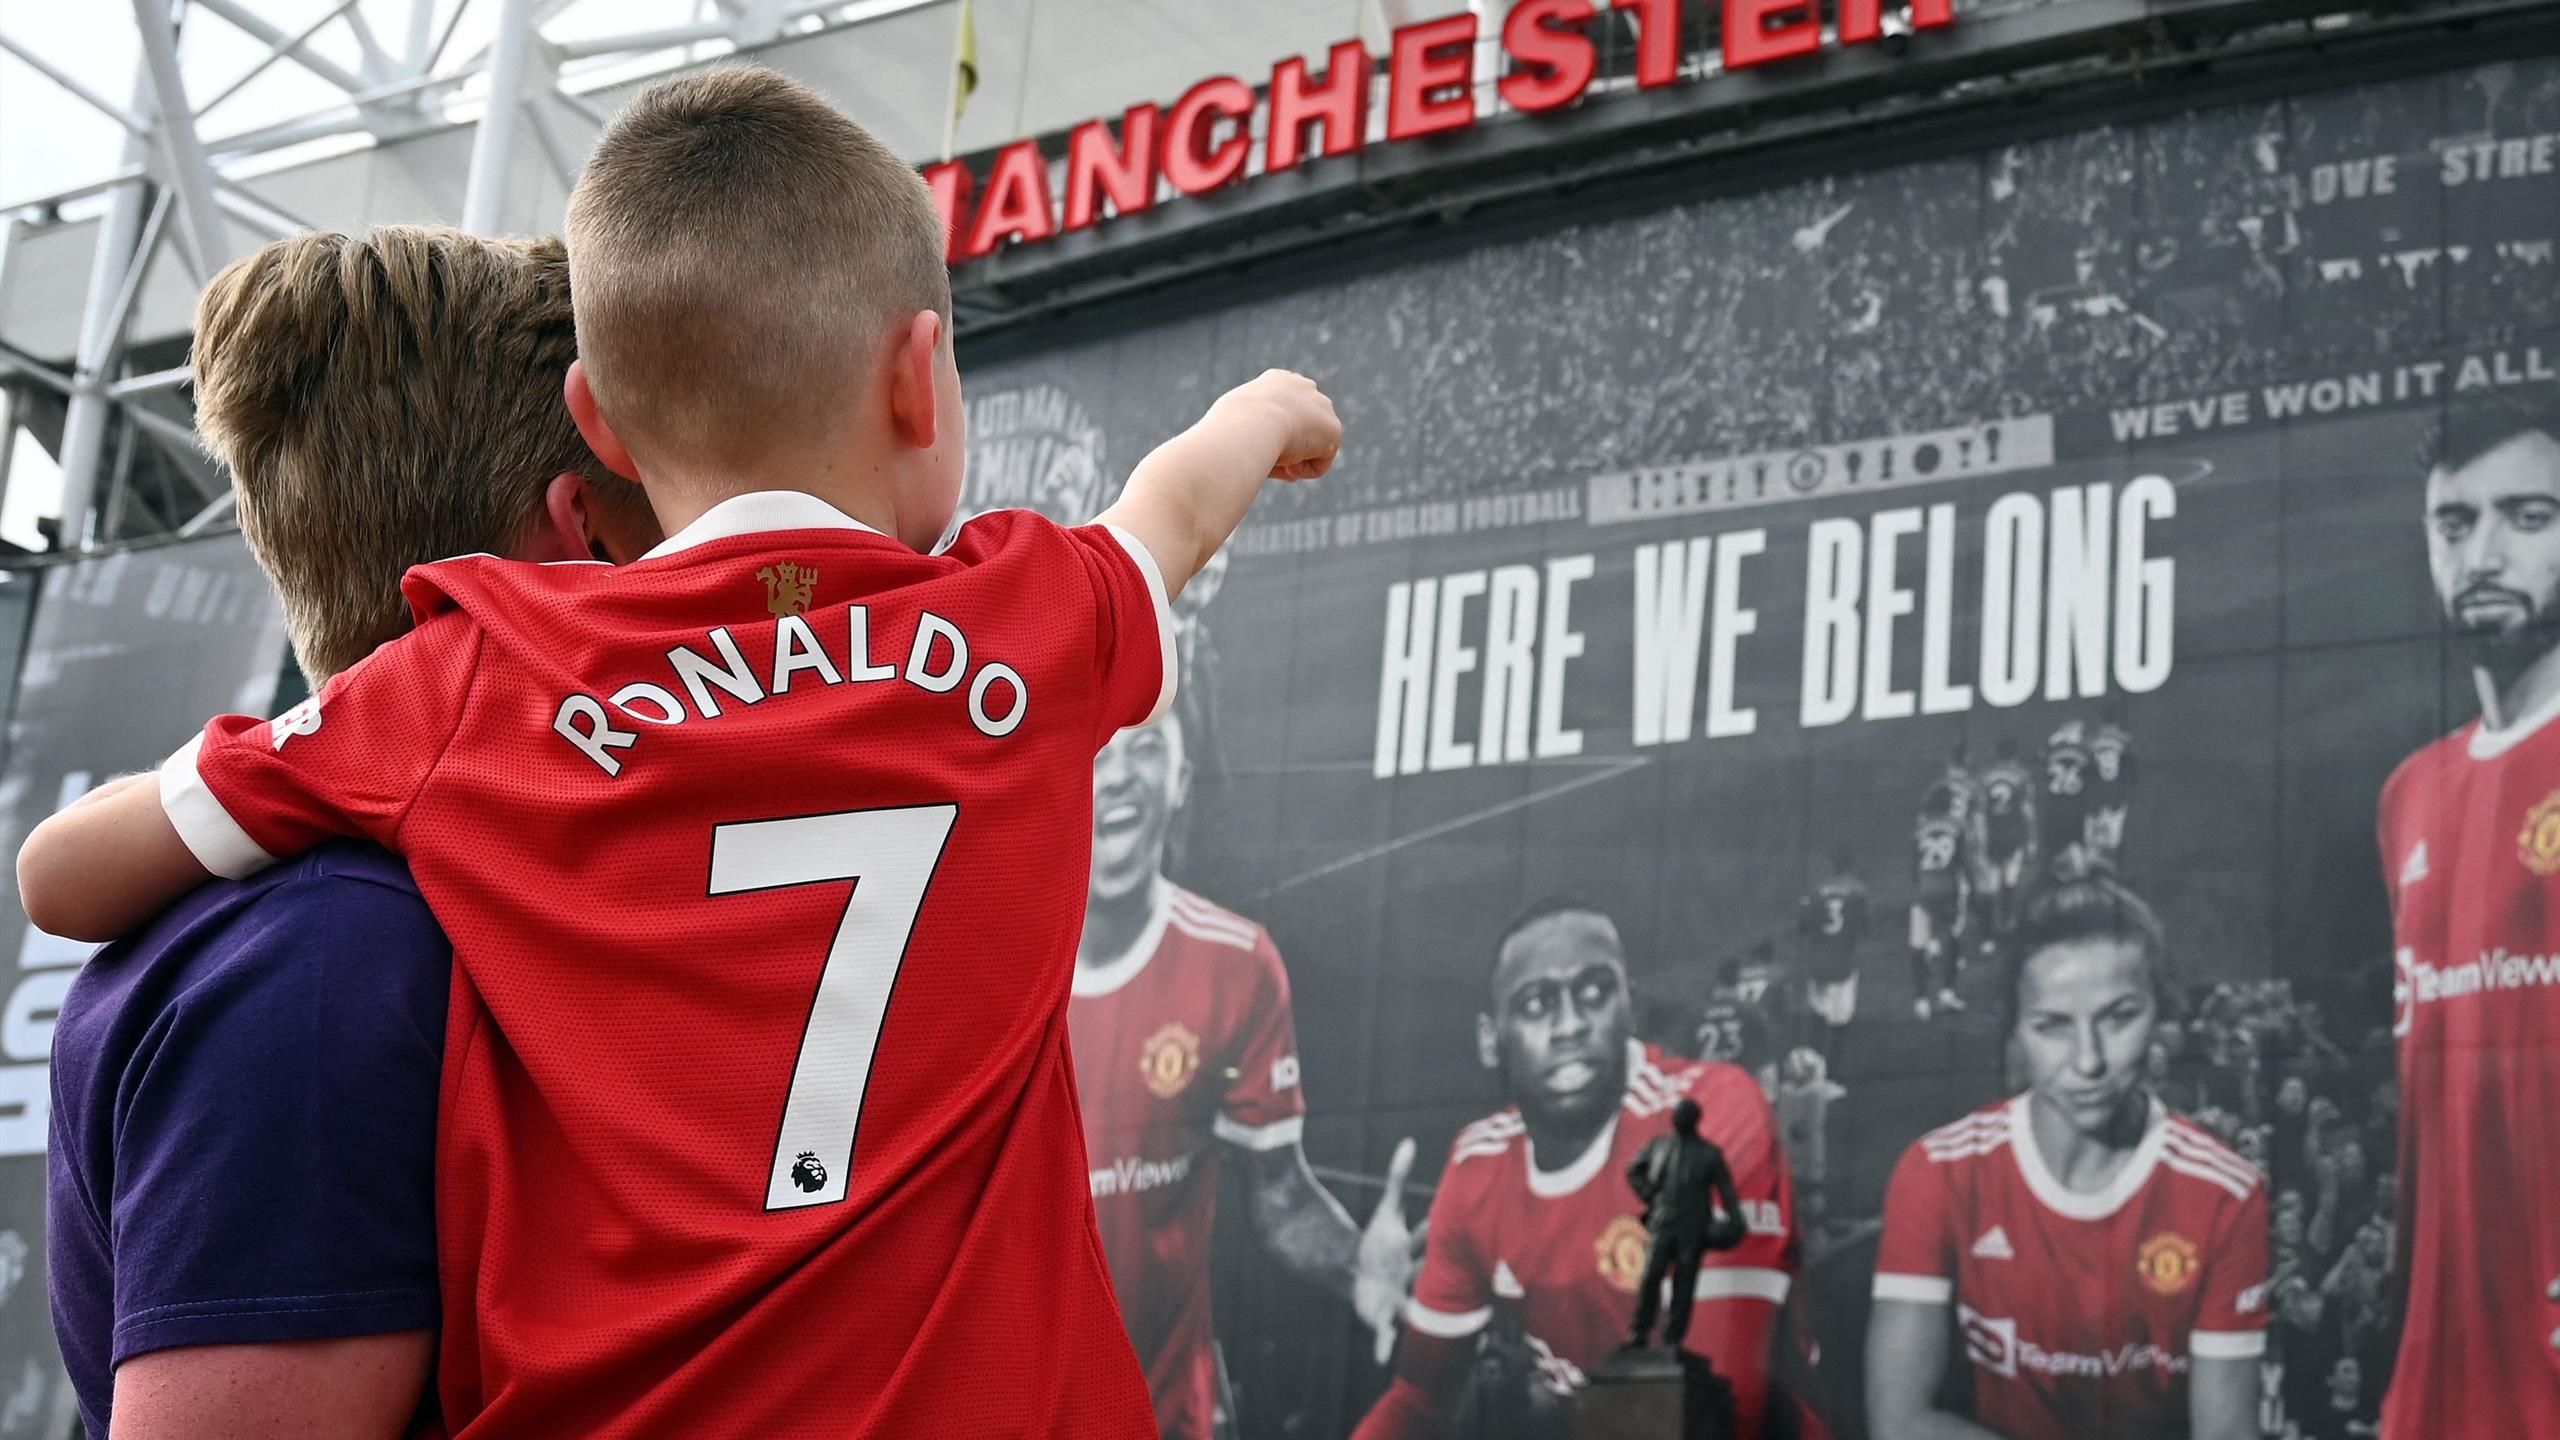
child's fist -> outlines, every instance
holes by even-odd
[[[1274,368],[1230,392],[1220,404],[1242,403],[1264,408],[1279,422],[1281,440],[1270,477],[1290,481],[1315,478],[1325,474],[1339,453],[1343,428],[1330,399],[1308,377]]]

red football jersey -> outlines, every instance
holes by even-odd
[[[2500,735],[2467,727],[2404,761],[2383,791],[2378,828],[2395,929],[2395,1028],[2402,1095],[2397,1236],[2407,1297],[2399,1356],[2382,1412],[2388,1437],[2560,1435],[2560,1356],[2549,1343],[2560,1313],[2545,1291],[2560,1269],[2560,942],[2560,726],[2546,716]]]
[[[1514,1306],[1524,1330],[1570,1366],[1588,1370],[1625,1341],[1649,1241],[1624,1171],[1647,1141],[1668,1131],[1668,1113],[1683,1094],[1697,1099],[1703,1111],[1700,1134],[1723,1149],[1743,1202],[1749,1235],[1740,1247],[1707,1253],[1685,1348],[1707,1357],[1736,1390],[1743,1437],[1756,1436],[1766,1404],[1778,1310],[1790,1291],[1798,1258],[1791,1182],[1765,1096],[1751,1075],[1727,1063],[1682,1061],[1650,1046],[1631,1045],[1628,1089],[1619,1112],[1585,1152],[1557,1171],[1536,1168],[1520,1113],[1510,1107],[1459,1132],[1431,1208],[1426,1252],[1406,1317],[1413,1332],[1443,1340],[1471,1337],[1491,1322],[1495,1304]]]
[[[1876,1298],[1954,1306],[1973,1375],[1976,1419],[2010,1440],[2148,1439],[2189,1434],[2187,1379],[2193,1357],[2255,1359],[2265,1351],[2269,1267],[2265,1187],[2256,1169],[2198,1127],[2154,1103],[2150,1127],[2121,1173],[2104,1192],[2065,1190],[2036,1151],[2023,1095],[1924,1135],[1905,1152],[1888,1187],[1874,1288]]]
[[[1152,1435],[1144,1379],[1121,1333],[1090,1204],[1065,1012],[1085,898],[1093,755],[1112,733],[1163,710],[1174,679],[1165,591],[1144,548],[1124,534],[1008,511],[972,519],[939,554],[920,554],[803,494],[761,493],[728,500],[638,563],[530,566],[476,556],[415,569],[404,584],[421,622],[274,723],[219,719],[163,769],[170,816],[209,868],[235,875],[333,833],[360,833],[403,853],[454,946],[456,1003],[447,1045],[438,1153],[442,1402],[458,1437]]]
[[[1161,1435],[1206,1440],[1213,1429],[1215,1373],[1208,1278],[1221,1142],[1260,1152],[1296,1144],[1302,1136],[1304,1107],[1287,981],[1280,956],[1262,927],[1158,878],[1150,920],[1124,956],[1076,969],[1068,1015],[1082,1103],[1094,1210],[1128,1332],[1148,1376]]]

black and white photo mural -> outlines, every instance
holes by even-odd
[[[1098,1218],[1168,1436],[1562,1436],[1580,1380],[1623,1339],[1645,1248],[1624,1165],[1686,1096],[1734,1164],[1750,1238],[1708,1259],[1687,1344],[1734,1384],[1746,1434],[2008,1437],[2560,1436],[2560,725],[2560,63],[2534,60],[2079,133],[1558,228],[1007,359],[969,372],[974,503],[1088,514],[1221,391],[1272,365],[1315,375],[1347,422],[1343,463],[1321,482],[1269,487],[1219,575],[1182,605],[1183,700],[1098,763],[1094,891],[1072,1015]]]

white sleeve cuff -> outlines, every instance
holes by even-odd
[[[1212,1128],[1216,1137],[1250,1151],[1265,1152],[1296,1144],[1303,1140],[1304,1116],[1291,1116],[1260,1126],[1245,1126],[1221,1112],[1214,1118]]]
[[[1168,712],[1175,696],[1180,667],[1174,620],[1164,580],[1155,559],[1144,543],[1128,531],[1116,525],[1104,525],[1105,529],[1126,551],[1146,581],[1157,625],[1162,664],[1162,679],[1160,689],[1152,708],[1138,724],[1151,724]]]
[[[1479,1332],[1491,1321],[1492,1309],[1488,1306],[1460,1314],[1438,1311],[1425,1306],[1418,1301],[1408,1301],[1405,1317],[1408,1325],[1417,1332],[1445,1339],[1463,1338]]]
[[[1945,1277],[1878,1272],[1873,1281],[1872,1298],[1924,1304],[1946,1304],[1951,1302],[1953,1293],[1952,1280]]]
[[[2267,1346],[2266,1333],[2262,1330],[2231,1332],[2196,1330],[2190,1334],[2190,1352],[2193,1358],[2243,1360],[2259,1358],[2265,1354]]]
[[[1746,1267],[1719,1267],[1711,1264],[1698,1273],[1694,1294],[1698,1300],[1741,1298],[1757,1299],[1776,1305],[1784,1304],[1791,1289],[1792,1277],[1777,1269]]]
[[[158,789],[164,812],[197,861],[215,876],[239,880],[273,865],[277,859],[257,844],[222,805],[202,779],[197,763],[204,735],[200,732],[166,760],[158,772]]]

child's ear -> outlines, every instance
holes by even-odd
[[[899,335],[890,354],[889,401],[892,422],[901,441],[917,450],[933,449],[944,425],[953,419],[941,414],[937,369],[944,340],[944,320],[936,310],[917,311]]]
[[[564,380],[564,397],[576,427],[592,452],[612,472],[636,483],[642,478],[627,448],[614,432],[596,404],[582,362],[572,360]]]

